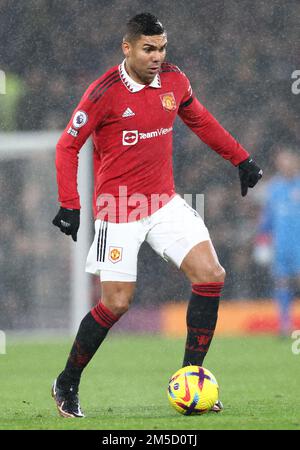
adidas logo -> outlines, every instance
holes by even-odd
[[[128,117],[133,116],[136,114],[128,107],[124,112],[122,115],[122,117]]]

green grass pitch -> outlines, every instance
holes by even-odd
[[[0,355],[0,388],[1,392],[0,429],[52,429],[145,430],[191,430],[214,429],[300,429],[300,355],[292,354],[292,338],[280,339],[272,336],[231,338],[215,337],[204,365],[215,374],[220,386],[220,396],[225,408],[222,414],[209,413],[201,416],[181,416],[169,405],[166,393],[168,379],[181,365],[184,343],[184,339],[168,339],[157,336],[130,336],[114,334],[108,337],[84,373],[81,384],[80,396],[82,408],[86,415],[85,419],[66,419],[59,417],[53,400],[50,395],[51,382],[62,369],[71,344],[71,340],[36,339],[21,341],[8,339],[6,355]]]

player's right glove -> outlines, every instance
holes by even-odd
[[[77,242],[77,233],[79,228],[80,222],[80,209],[71,209],[60,207],[59,211],[51,223],[59,228],[64,234],[72,236],[73,241]]]
[[[253,188],[262,177],[263,173],[262,169],[257,165],[251,157],[249,157],[244,161],[239,164],[239,174],[241,186],[241,194],[243,197],[247,195],[248,187]]]

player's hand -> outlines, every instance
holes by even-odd
[[[253,188],[262,177],[263,173],[262,169],[257,165],[251,157],[239,164],[239,175],[241,186],[241,194],[243,197],[246,196],[249,187]]]
[[[59,211],[51,223],[59,228],[64,234],[72,236],[73,241],[77,242],[77,233],[79,228],[80,222],[80,209],[71,209],[60,207]]]

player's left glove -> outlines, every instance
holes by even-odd
[[[263,173],[262,169],[257,165],[251,157],[250,157],[246,159],[246,160],[239,164],[239,175],[241,186],[241,194],[243,197],[247,195],[248,187],[253,188],[262,177]]]
[[[59,228],[64,234],[72,236],[73,241],[77,242],[77,233],[79,228],[80,222],[80,209],[71,209],[60,207],[59,211],[51,223]]]

